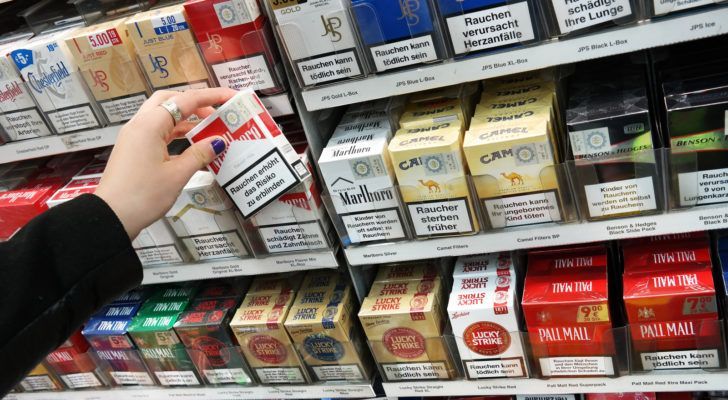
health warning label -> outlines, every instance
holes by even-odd
[[[657,209],[657,204],[652,176],[643,178],[631,179],[600,184],[586,185],[585,190],[590,217],[596,217],[635,212],[643,212]]]

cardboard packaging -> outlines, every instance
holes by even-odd
[[[445,380],[454,378],[457,373],[447,346],[442,337],[446,319],[444,315],[439,278],[416,281],[375,282],[368,295],[364,300],[358,315],[374,356],[386,381],[425,380]]]
[[[83,194],[93,194],[100,183],[100,178],[85,178],[81,179],[73,179],[67,183],[64,187],[55,192],[46,202],[48,209],[66,202],[75,198]]]
[[[718,320],[716,293],[713,279],[710,246],[707,240],[696,239],[682,242],[666,242],[645,246],[624,246],[624,268],[623,285],[625,306],[636,364],[645,370],[718,368],[724,365],[723,356],[722,324]]]
[[[211,136],[222,135],[228,143],[226,150],[208,166],[219,184],[231,198],[243,217],[247,219],[307,178],[310,172],[253,91],[248,89],[240,92],[187,133],[186,138],[194,143]]]
[[[728,106],[728,75],[723,74],[704,78],[688,79],[663,83],[667,118],[667,130],[670,142],[671,184],[674,207],[683,207],[728,202],[728,194],[723,190],[725,175],[728,171],[728,138],[725,134],[726,125],[725,111]]]
[[[46,184],[33,188],[24,186],[11,191],[0,192],[0,218],[3,222],[0,226],[0,240],[7,240],[11,237],[28,222],[36,216],[47,210],[47,200],[60,188],[61,184]]]
[[[65,39],[66,44],[80,70],[80,72],[98,103],[107,121],[111,123],[121,123],[127,121],[132,117],[147,98],[148,94],[144,78],[134,57],[134,50],[124,19],[118,19],[76,30]]]
[[[243,293],[234,293],[236,297],[203,297],[211,295],[228,295],[233,293],[222,293],[214,288],[203,288],[192,303],[176,322],[174,329],[187,349],[195,365],[207,384],[234,384],[247,385],[252,383],[247,366],[238,346],[237,341],[230,331],[229,323]]]
[[[59,376],[61,380],[68,389],[99,388],[107,385],[102,375],[101,369],[98,367],[88,353],[89,349],[89,345],[83,337],[80,331],[77,331],[60,346],[45,357],[45,363]]]
[[[438,8],[445,21],[448,44],[456,57],[476,54],[533,42],[540,39],[542,35],[541,17],[533,1],[480,0],[465,3],[454,0],[436,0]]]
[[[54,132],[59,133],[67,133],[81,130],[97,128],[102,125],[103,121],[95,103],[78,71],[78,67],[65,42],[65,38],[75,30],[71,29],[54,33],[42,34],[17,46],[13,46],[10,55],[21,75],[30,88],[30,92],[35,99]]]
[[[453,274],[454,278],[469,276],[486,275],[494,275],[498,276],[507,272],[510,274],[510,270],[513,269],[513,262],[509,253],[490,253],[481,255],[461,256],[456,259]]]
[[[286,52],[303,88],[304,87],[361,76],[366,73],[357,47],[358,41],[350,20],[346,3],[340,0],[328,0],[279,2],[268,0],[268,5],[277,23],[277,28],[284,45]]]
[[[443,127],[419,133],[418,128],[399,130],[389,145],[389,151],[398,181],[403,201],[412,221],[415,234],[419,239],[440,236],[472,234],[479,231],[479,225],[472,202],[461,148],[462,140],[461,131],[455,127]]]
[[[288,314],[285,326],[314,381],[367,381],[372,371],[372,365],[366,357],[368,352],[355,318],[355,299],[350,285],[336,271],[316,272],[308,274]]]
[[[309,378],[290,338],[284,327],[284,323],[296,293],[288,287],[278,291],[254,292],[249,292],[236,312],[230,324],[245,357],[257,381],[262,384],[304,384],[309,382]],[[250,290],[256,289],[254,283]]]
[[[52,132],[30,93],[30,89],[17,71],[12,59],[7,56],[12,47],[9,46],[0,47],[0,124],[8,141],[14,141],[39,137],[50,135]]]
[[[245,244],[245,235],[239,224],[238,215],[231,201],[217,184],[212,173],[205,171],[197,171],[184,187],[177,200],[165,216],[170,225],[195,260],[208,260],[232,257],[246,257],[249,253]]]
[[[184,3],[185,12],[205,59],[211,70],[211,73],[221,87],[229,87],[237,90],[251,88],[261,94],[272,95],[285,91],[284,74],[270,24],[262,13],[256,1],[250,0],[220,1],[191,0]]]
[[[192,258],[185,245],[184,247],[165,220],[160,219],[141,231],[139,235],[132,241],[132,245],[143,266],[180,263],[192,260]]]
[[[25,392],[44,391],[56,391],[62,389],[61,383],[52,371],[42,362],[28,373],[26,377],[22,379],[19,385]]]
[[[447,309],[460,356],[464,364],[467,378],[474,379],[528,377],[528,367],[520,333],[518,299],[516,293],[516,275],[512,264],[506,268],[496,269],[492,267],[490,271],[477,270],[469,273],[463,273],[455,278]]]
[[[450,99],[438,99],[419,102],[410,102],[405,108],[403,113],[400,117],[399,122],[401,129],[411,129],[421,127],[439,126],[444,123],[459,124],[461,131],[466,125],[466,116],[464,113],[464,106],[461,98],[454,98]]]
[[[607,270],[608,259],[605,247],[596,245],[589,247],[532,251],[528,255],[528,269],[525,280],[522,305],[529,333],[532,352],[542,376],[551,377],[578,376],[613,376],[618,372],[614,360],[615,348],[612,330],[612,317],[609,306]]]
[[[716,4],[716,0],[695,0],[689,1],[667,0],[644,0],[645,2],[646,10],[650,16],[661,16],[676,12],[688,10],[699,7],[707,6]]]
[[[552,35],[559,35],[573,34],[593,29],[606,28],[612,26],[628,24],[637,20],[639,7],[634,0],[618,0],[607,2],[594,2],[590,0],[575,0],[567,2],[560,0],[549,0],[544,7],[552,21]]]
[[[422,262],[416,263],[401,264],[389,265],[383,265],[379,267],[374,282],[380,282],[403,281],[418,281],[438,278],[438,272],[436,267],[430,263]]]
[[[349,143],[324,147],[318,165],[336,214],[341,219],[349,239],[344,244],[352,244],[402,239],[407,236],[397,194],[394,189],[395,177],[387,148],[388,142],[385,132],[380,131],[360,136],[361,140],[353,140]]]
[[[352,0],[351,5],[351,10],[363,43],[368,51],[368,56],[376,72],[382,72],[419,64],[435,62],[445,57],[441,35],[438,29],[433,4],[428,0],[418,0],[414,2],[393,2],[385,0]]]
[[[183,6],[179,4],[138,13],[126,20],[126,28],[129,33],[140,64],[153,90],[166,89],[181,91],[194,88],[205,88],[211,86],[206,69],[195,42],[185,15]]]

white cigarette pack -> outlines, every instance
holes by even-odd
[[[191,260],[190,254],[187,251],[181,244],[170,227],[167,225],[166,220],[160,219],[141,231],[139,235],[132,241],[132,245],[143,266],[150,266],[164,264],[170,264],[186,262]]]
[[[509,253],[489,253],[485,254],[462,256],[458,257],[455,263],[453,274],[454,278],[466,276],[495,274],[504,273],[509,273],[513,269],[513,265],[511,257]]]
[[[249,254],[245,244],[244,234],[239,223],[236,209],[228,197],[220,188],[215,181],[212,173],[205,171],[197,171],[184,188],[174,205],[166,214],[166,218],[172,228],[195,260],[207,260],[231,257],[244,257]]]
[[[224,136],[228,144],[226,150],[208,166],[218,183],[232,199],[244,218],[250,217],[310,176],[309,171],[252,89],[247,89],[240,92],[201,122],[185,136],[194,143],[212,136]]]

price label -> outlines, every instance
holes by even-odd
[[[270,2],[274,10],[287,7],[296,5],[306,3],[306,0],[270,0]]]
[[[121,44],[121,40],[117,30],[113,28],[102,32],[98,32],[87,36],[88,41],[91,48],[95,50],[113,46]]]
[[[605,322],[609,322],[609,313],[607,304],[600,304],[598,305],[586,305],[578,307],[577,320],[578,323]]]
[[[717,307],[716,303],[715,298],[708,296],[702,297],[690,297],[686,298],[683,307],[683,315],[693,315],[700,314],[713,313],[717,312]]]

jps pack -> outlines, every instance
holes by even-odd
[[[206,69],[195,42],[185,15],[183,6],[181,4],[155,9],[139,13],[129,18],[125,23],[143,71],[154,90],[163,89],[177,90],[181,91],[193,88],[205,88],[210,86],[209,78]]]
[[[615,348],[612,330],[612,321],[609,305],[607,278],[608,253],[603,245],[582,248],[534,251],[528,253],[528,269],[525,280],[522,306],[529,333],[533,355],[543,376],[612,376],[618,371],[614,361]]]
[[[197,171],[183,189],[176,202],[166,214],[166,218],[170,225],[192,255],[195,260],[206,260],[230,257],[244,257],[248,255],[248,251],[245,245],[244,233],[238,222],[237,212],[230,200],[217,184],[212,173],[205,171]]]
[[[100,127],[103,123],[94,101],[80,75],[77,71],[78,67],[65,42],[66,35],[72,34],[73,30],[66,30],[62,32],[43,34],[12,48],[10,56],[30,88],[30,92],[35,99],[56,133],[65,133]]]
[[[300,183],[304,179],[311,174],[252,89],[247,89],[240,92],[197,125],[186,135],[187,139],[194,143],[211,136],[223,136],[229,144],[226,150],[208,166],[219,184],[232,199],[244,218],[248,218]]]
[[[458,127],[441,127],[422,132],[420,128],[400,129],[389,144],[389,152],[392,160],[403,200],[411,218],[416,236],[420,238],[439,236],[472,234],[480,229],[471,198],[461,146],[463,137]]]

